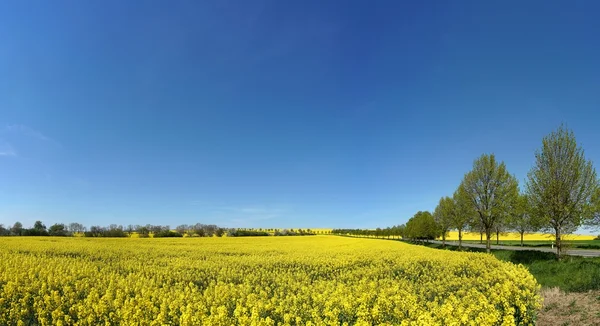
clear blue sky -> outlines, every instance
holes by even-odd
[[[18,220],[29,226],[39,218],[47,224],[77,221],[87,225],[213,223],[224,226],[257,227],[374,227],[403,223],[418,210],[432,210],[441,196],[450,195],[481,153],[495,153],[523,183],[543,136],[564,123],[574,130],[587,155],[600,168],[600,1],[381,1],[377,2],[265,1],[4,1],[0,3],[0,223],[11,224]]]

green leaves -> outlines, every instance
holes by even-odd
[[[453,199],[455,202],[456,212],[453,218],[453,227],[459,230],[463,230],[477,218],[478,218],[477,214],[462,184],[458,188],[453,195]]]
[[[573,132],[561,126],[558,130],[545,137],[542,142],[542,148],[535,153],[536,163],[528,174],[527,191],[532,207],[532,212],[541,223],[543,228],[563,232],[576,229],[583,224],[592,222],[597,210],[595,201],[600,187],[596,172],[591,161],[586,160],[583,149],[578,146]]]
[[[431,213],[427,211],[418,211],[406,224],[405,233],[405,237],[412,239],[434,239],[441,234],[439,226],[434,219]]]
[[[487,238],[487,246],[489,252],[489,241],[490,235],[494,227],[504,219],[515,204],[518,196],[518,183],[515,177],[508,173],[504,162],[497,162],[494,154],[484,154],[474,162],[472,170],[465,175],[461,185],[463,195],[471,204],[472,208],[477,214],[480,222],[486,232]]]
[[[433,216],[435,221],[439,227],[443,237],[445,238],[445,234],[453,227],[454,218],[457,213],[456,205],[453,199],[449,197],[442,197],[439,202],[439,203],[434,212]]]
[[[527,192],[531,206],[531,212],[536,220],[544,230],[553,230],[555,235],[557,255],[560,258],[561,250],[561,234],[574,232],[577,228],[584,224],[593,224],[597,217],[600,210],[598,202],[600,187],[596,172],[591,161],[586,160],[583,149],[578,146],[573,132],[561,126],[560,128],[544,138],[542,142],[542,148],[535,153],[536,163],[528,174]]]

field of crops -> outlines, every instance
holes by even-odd
[[[524,236],[524,241],[552,241],[554,238],[554,236],[550,234],[538,233],[525,233]],[[563,236],[563,240],[570,241],[574,241],[592,240],[597,237],[595,235],[568,234]],[[500,241],[509,240],[520,241],[520,234],[515,232],[500,233]],[[480,233],[465,232],[463,235],[463,240],[480,240]],[[450,231],[445,239],[452,241],[458,241],[458,231]],[[494,233],[491,238],[495,240],[496,237]]]
[[[443,251],[397,242],[329,236],[307,237],[132,239],[0,237],[0,325],[7,325],[270,325],[425,325],[444,324],[499,325],[530,324],[539,308],[538,284],[525,268],[497,260],[492,255]]]

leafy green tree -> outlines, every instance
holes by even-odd
[[[15,222],[12,228],[11,229],[12,234],[20,236],[23,234],[23,226],[21,222]]]
[[[74,222],[69,224],[68,229],[71,233],[82,233],[86,231],[86,229],[84,225],[79,223]]]
[[[433,217],[438,227],[442,237],[443,244],[444,248],[446,244],[446,236],[448,232],[451,228],[453,223],[452,223],[456,214],[456,207],[455,203],[453,199],[449,197],[442,197],[439,202],[433,213]]]
[[[465,175],[461,185],[464,189],[467,197],[478,215],[481,225],[485,231],[486,237],[486,249],[489,254],[491,246],[490,239],[495,226],[500,223],[512,206],[518,195],[518,182],[516,178],[507,171],[504,162],[497,162],[494,154],[489,155],[484,154],[474,162],[472,170]]]
[[[521,194],[518,198],[514,211],[509,220],[508,224],[510,228],[520,234],[520,242],[521,246],[524,246],[524,234],[528,232],[532,232],[537,231],[537,227],[532,219],[527,195]]]
[[[40,221],[39,220],[35,222],[33,228],[36,230],[40,231],[44,231],[46,230],[46,226]]]
[[[590,228],[600,229],[600,188],[599,186],[592,199],[591,211],[590,215],[592,216],[591,219],[586,222],[587,226],[592,227]],[[600,240],[600,236],[598,236],[598,240]]]
[[[66,227],[64,224],[53,224],[48,230],[50,236],[67,236],[68,234]]]
[[[459,245],[459,250],[463,249],[462,248],[462,239],[464,230],[467,229],[474,219],[476,214],[470,201],[463,187],[460,185],[453,195],[453,199],[455,203],[455,213],[452,220],[452,227],[458,231]]]
[[[433,217],[431,213],[427,211],[418,211],[414,216],[410,218],[406,225],[405,233],[409,239],[418,240],[431,240],[437,238],[440,234],[440,229]]]
[[[596,172],[591,161],[586,160],[583,149],[578,146],[573,132],[562,126],[560,128],[542,139],[542,148],[535,153],[536,162],[528,174],[527,191],[530,201],[533,215],[543,230],[553,231],[555,239],[557,259],[560,259],[563,250],[562,241],[563,235],[574,232],[577,228],[592,221],[593,219],[594,204],[593,200],[600,187]]]

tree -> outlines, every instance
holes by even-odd
[[[126,228],[125,230],[130,238],[132,234],[133,234],[135,230],[135,226],[131,224],[129,224]]]
[[[205,236],[205,232],[204,225],[200,223],[196,223],[192,228],[194,232],[194,235],[201,236],[199,237],[203,237]]]
[[[598,187],[592,199],[591,211],[590,215],[592,216],[591,219],[586,222],[587,226],[593,228],[600,229],[600,187]],[[599,235],[598,240],[600,240],[600,236]]]
[[[148,238],[150,233],[150,230],[148,226],[143,226],[137,225],[136,228],[136,232],[137,232],[139,237],[142,238]]]
[[[34,223],[34,227],[32,227],[36,230],[46,230],[46,226],[40,221],[39,220]]]
[[[0,236],[6,236],[10,235],[10,230],[6,229],[3,224],[0,224]]]
[[[491,245],[490,241],[492,232],[495,226],[500,223],[518,196],[518,183],[516,178],[512,175],[508,173],[504,162],[497,163],[494,153],[490,155],[484,154],[474,162],[472,170],[465,175],[461,185],[464,189],[467,197],[471,203],[474,210],[477,212],[481,225],[485,231],[486,237],[486,252],[490,252]]]
[[[433,217],[438,227],[442,237],[443,244],[444,248],[446,244],[446,236],[448,232],[452,226],[452,222],[456,213],[456,207],[455,203],[453,199],[449,197],[442,197],[434,211]]]
[[[418,211],[414,216],[410,218],[406,225],[405,232],[407,238],[415,240],[430,240],[434,239],[440,235],[440,229],[433,217],[431,213],[427,211]]]
[[[562,235],[574,232],[580,226],[593,220],[594,197],[600,187],[596,172],[591,161],[586,160],[583,149],[578,146],[573,132],[562,127],[542,139],[542,148],[535,153],[536,162],[528,174],[527,191],[530,201],[533,215],[543,230],[553,231],[555,238],[557,259],[560,259],[562,252]]]
[[[33,228],[23,230],[22,235],[31,236],[47,236],[48,234],[46,227],[41,221],[36,221]]]
[[[15,222],[12,228],[11,227],[11,232],[15,235],[21,236],[23,232],[23,227],[22,223],[18,222]]]
[[[184,224],[183,224],[176,227],[176,231],[182,235],[182,236],[191,228],[188,225]]]
[[[64,224],[53,224],[48,230],[50,236],[67,236],[68,234],[66,227]]]
[[[402,238],[404,238],[405,232],[405,228],[406,228],[404,224],[403,224],[396,227],[396,235]]]
[[[459,244],[459,250],[463,249],[462,248],[462,243],[463,231],[471,224],[474,219],[475,214],[476,214],[470,201],[463,187],[459,186],[457,190],[454,192],[453,197],[455,203],[455,207],[456,212],[453,217],[452,222],[452,227],[456,228],[458,232]]]
[[[537,229],[531,217],[529,205],[527,195],[521,194],[518,198],[515,208],[508,223],[509,227],[520,234],[520,241],[522,248],[524,245],[524,233],[529,232],[536,231]]]
[[[68,227],[68,230],[73,233],[82,233],[86,231],[86,229],[83,225],[83,224],[72,222],[74,223],[70,223]]]

